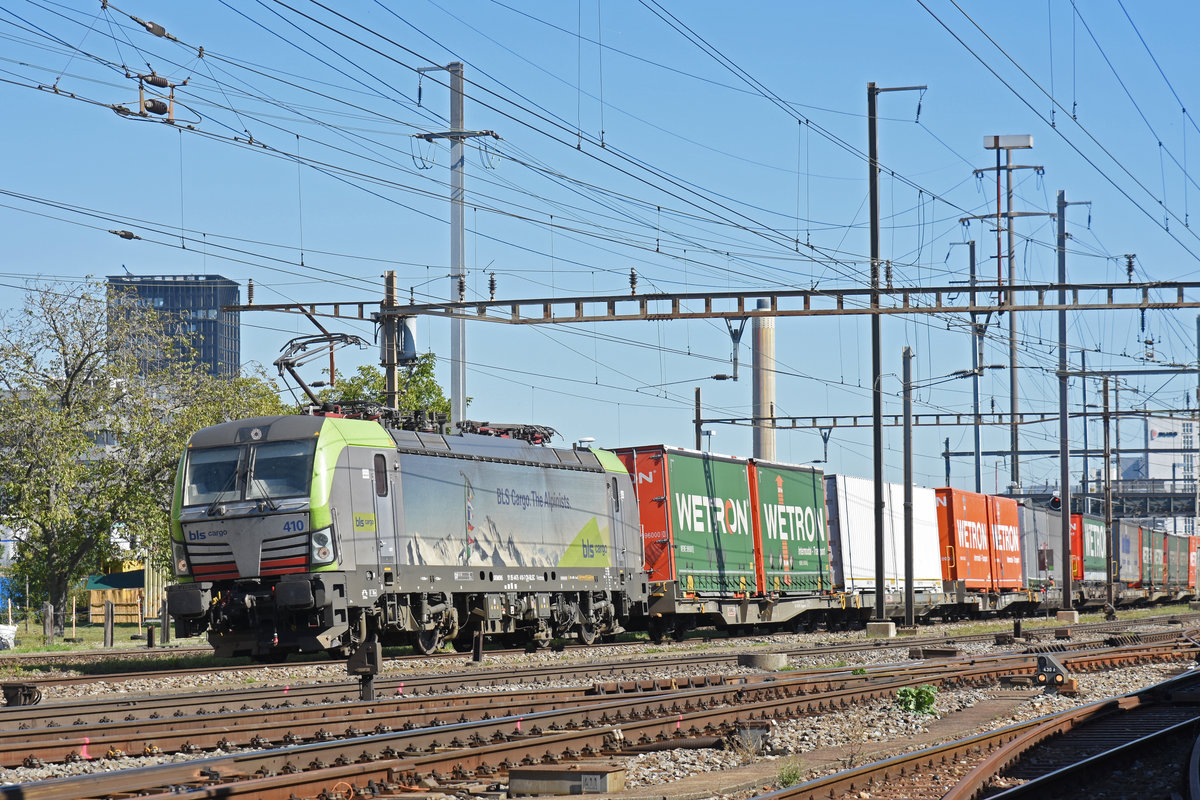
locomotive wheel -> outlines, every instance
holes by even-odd
[[[661,617],[650,617],[647,623],[647,631],[651,642],[655,644],[662,644],[666,638],[667,626]]]
[[[593,644],[597,638],[597,628],[593,623],[587,622],[582,622],[577,627],[577,634],[579,642],[584,645],[589,646]]]
[[[415,650],[421,654],[426,655],[430,655],[438,651],[441,647],[443,643],[441,632],[438,628],[431,630],[422,630],[417,632],[413,639],[413,645]]]

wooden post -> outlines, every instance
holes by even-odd
[[[164,599],[160,604],[160,612],[161,644],[165,645],[170,642],[170,626],[171,620],[167,608],[167,604]]]
[[[104,606],[104,648],[112,648],[114,644],[114,603],[110,600],[106,600]]]
[[[54,607],[51,603],[47,602],[42,604],[44,642],[48,645],[53,643],[54,635]]]

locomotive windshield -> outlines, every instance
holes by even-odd
[[[305,496],[309,491],[316,440],[278,441],[188,451],[183,501],[185,506],[204,505],[228,501]]]

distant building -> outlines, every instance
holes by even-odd
[[[1141,421],[1144,427],[1131,437],[1129,432],[1137,423],[1122,423],[1121,447],[1130,448],[1129,438],[1135,438],[1136,446],[1141,446],[1143,453],[1139,456],[1120,458],[1120,486],[1132,491],[1163,490],[1179,494],[1197,494],[1200,485],[1197,481],[1197,433],[1196,416],[1182,417],[1146,415]],[[1141,524],[1183,535],[1192,535],[1200,531],[1196,516],[1179,516],[1154,518],[1139,520]]]
[[[130,292],[139,300],[164,315],[178,319],[196,351],[198,361],[214,376],[235,377],[240,373],[240,313],[221,311],[224,306],[240,304],[240,288],[238,283],[219,275],[182,275],[144,276],[125,275],[107,277],[109,285]]]

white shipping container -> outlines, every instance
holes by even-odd
[[[1140,583],[1142,579],[1141,557],[1142,553],[1142,539],[1141,528],[1135,523],[1120,520],[1113,522],[1118,531],[1117,553],[1118,571],[1116,580],[1127,583]]]
[[[845,590],[874,589],[875,583],[874,484],[868,479],[830,474],[826,479],[826,496],[834,583]],[[913,486],[913,531],[914,591],[941,591],[943,587],[934,489]],[[888,483],[884,491],[884,574],[885,588],[890,591],[904,590],[904,486]]]
[[[1024,585],[1032,589],[1040,589],[1053,578],[1056,585],[1061,584],[1063,564],[1061,526],[1061,514],[1023,503],[1020,506],[1020,532]]]

